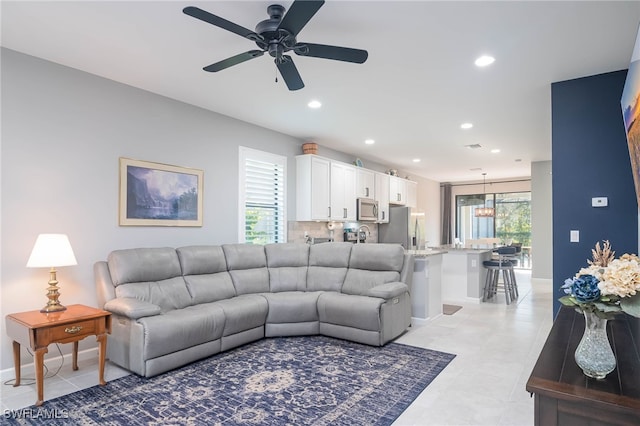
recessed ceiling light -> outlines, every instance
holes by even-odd
[[[422,160],[419,158],[414,158],[412,161],[415,163],[418,163]]]
[[[473,127],[473,124],[471,123],[464,123],[460,125],[461,129],[469,129]]]
[[[313,100],[308,103],[308,107],[313,109],[317,109],[321,107],[322,105],[320,101],[316,100]]]
[[[371,139],[366,139],[365,142],[365,144],[370,145],[371,145],[375,144],[375,140]]]
[[[494,153],[498,153],[502,150],[498,149],[493,149],[489,152]]]
[[[495,58],[491,56],[485,55],[483,55],[476,59],[475,64],[475,65],[479,67],[483,67],[487,66],[491,64],[495,61]]]

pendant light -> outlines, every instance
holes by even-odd
[[[475,217],[494,217],[495,213],[495,212],[494,208],[488,207],[486,205],[486,173],[483,173],[483,183],[484,203],[484,207],[478,208],[475,209]]]

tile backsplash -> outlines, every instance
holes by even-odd
[[[309,237],[326,238],[332,238],[336,241],[343,241],[343,233],[345,228],[350,229],[357,229],[361,224],[357,222],[324,222],[288,221],[288,242],[305,243],[305,231]],[[370,230],[370,234],[367,238],[367,243],[377,242],[378,234],[378,225],[373,223],[366,223]],[[333,224],[333,230],[329,229],[329,224]]]

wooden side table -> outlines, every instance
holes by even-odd
[[[574,358],[575,351],[584,331],[584,316],[567,307],[562,307],[556,319],[526,386],[526,390],[535,395],[535,425],[546,426],[560,425],[565,426],[599,425],[636,426],[640,424],[640,320],[627,315],[620,315],[615,319],[608,322],[608,333],[617,362],[617,368],[604,379],[598,380],[586,377],[577,365]]]
[[[99,344],[99,383],[102,385],[106,384],[104,377],[104,368],[106,352],[107,333],[111,333],[111,313],[106,311],[78,304],[69,306],[65,311],[50,313],[43,313],[38,310],[6,315],[6,326],[8,335],[13,339],[13,353],[16,378],[14,386],[19,386],[21,378],[20,351],[20,345],[28,345],[34,353],[34,358],[37,394],[36,406],[40,406],[43,402],[43,384],[44,356],[48,351],[48,345],[52,343],[73,343],[72,364],[73,370],[77,370],[78,341],[94,334]]]

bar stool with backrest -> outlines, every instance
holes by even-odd
[[[487,273],[485,283],[483,294],[483,302],[496,296],[499,287],[503,288],[507,305],[519,297],[514,270],[514,258],[516,251],[515,247],[506,246],[498,248],[493,252],[497,254],[497,258],[483,262],[483,266],[487,269]],[[502,271],[502,282],[500,282],[500,274]]]

